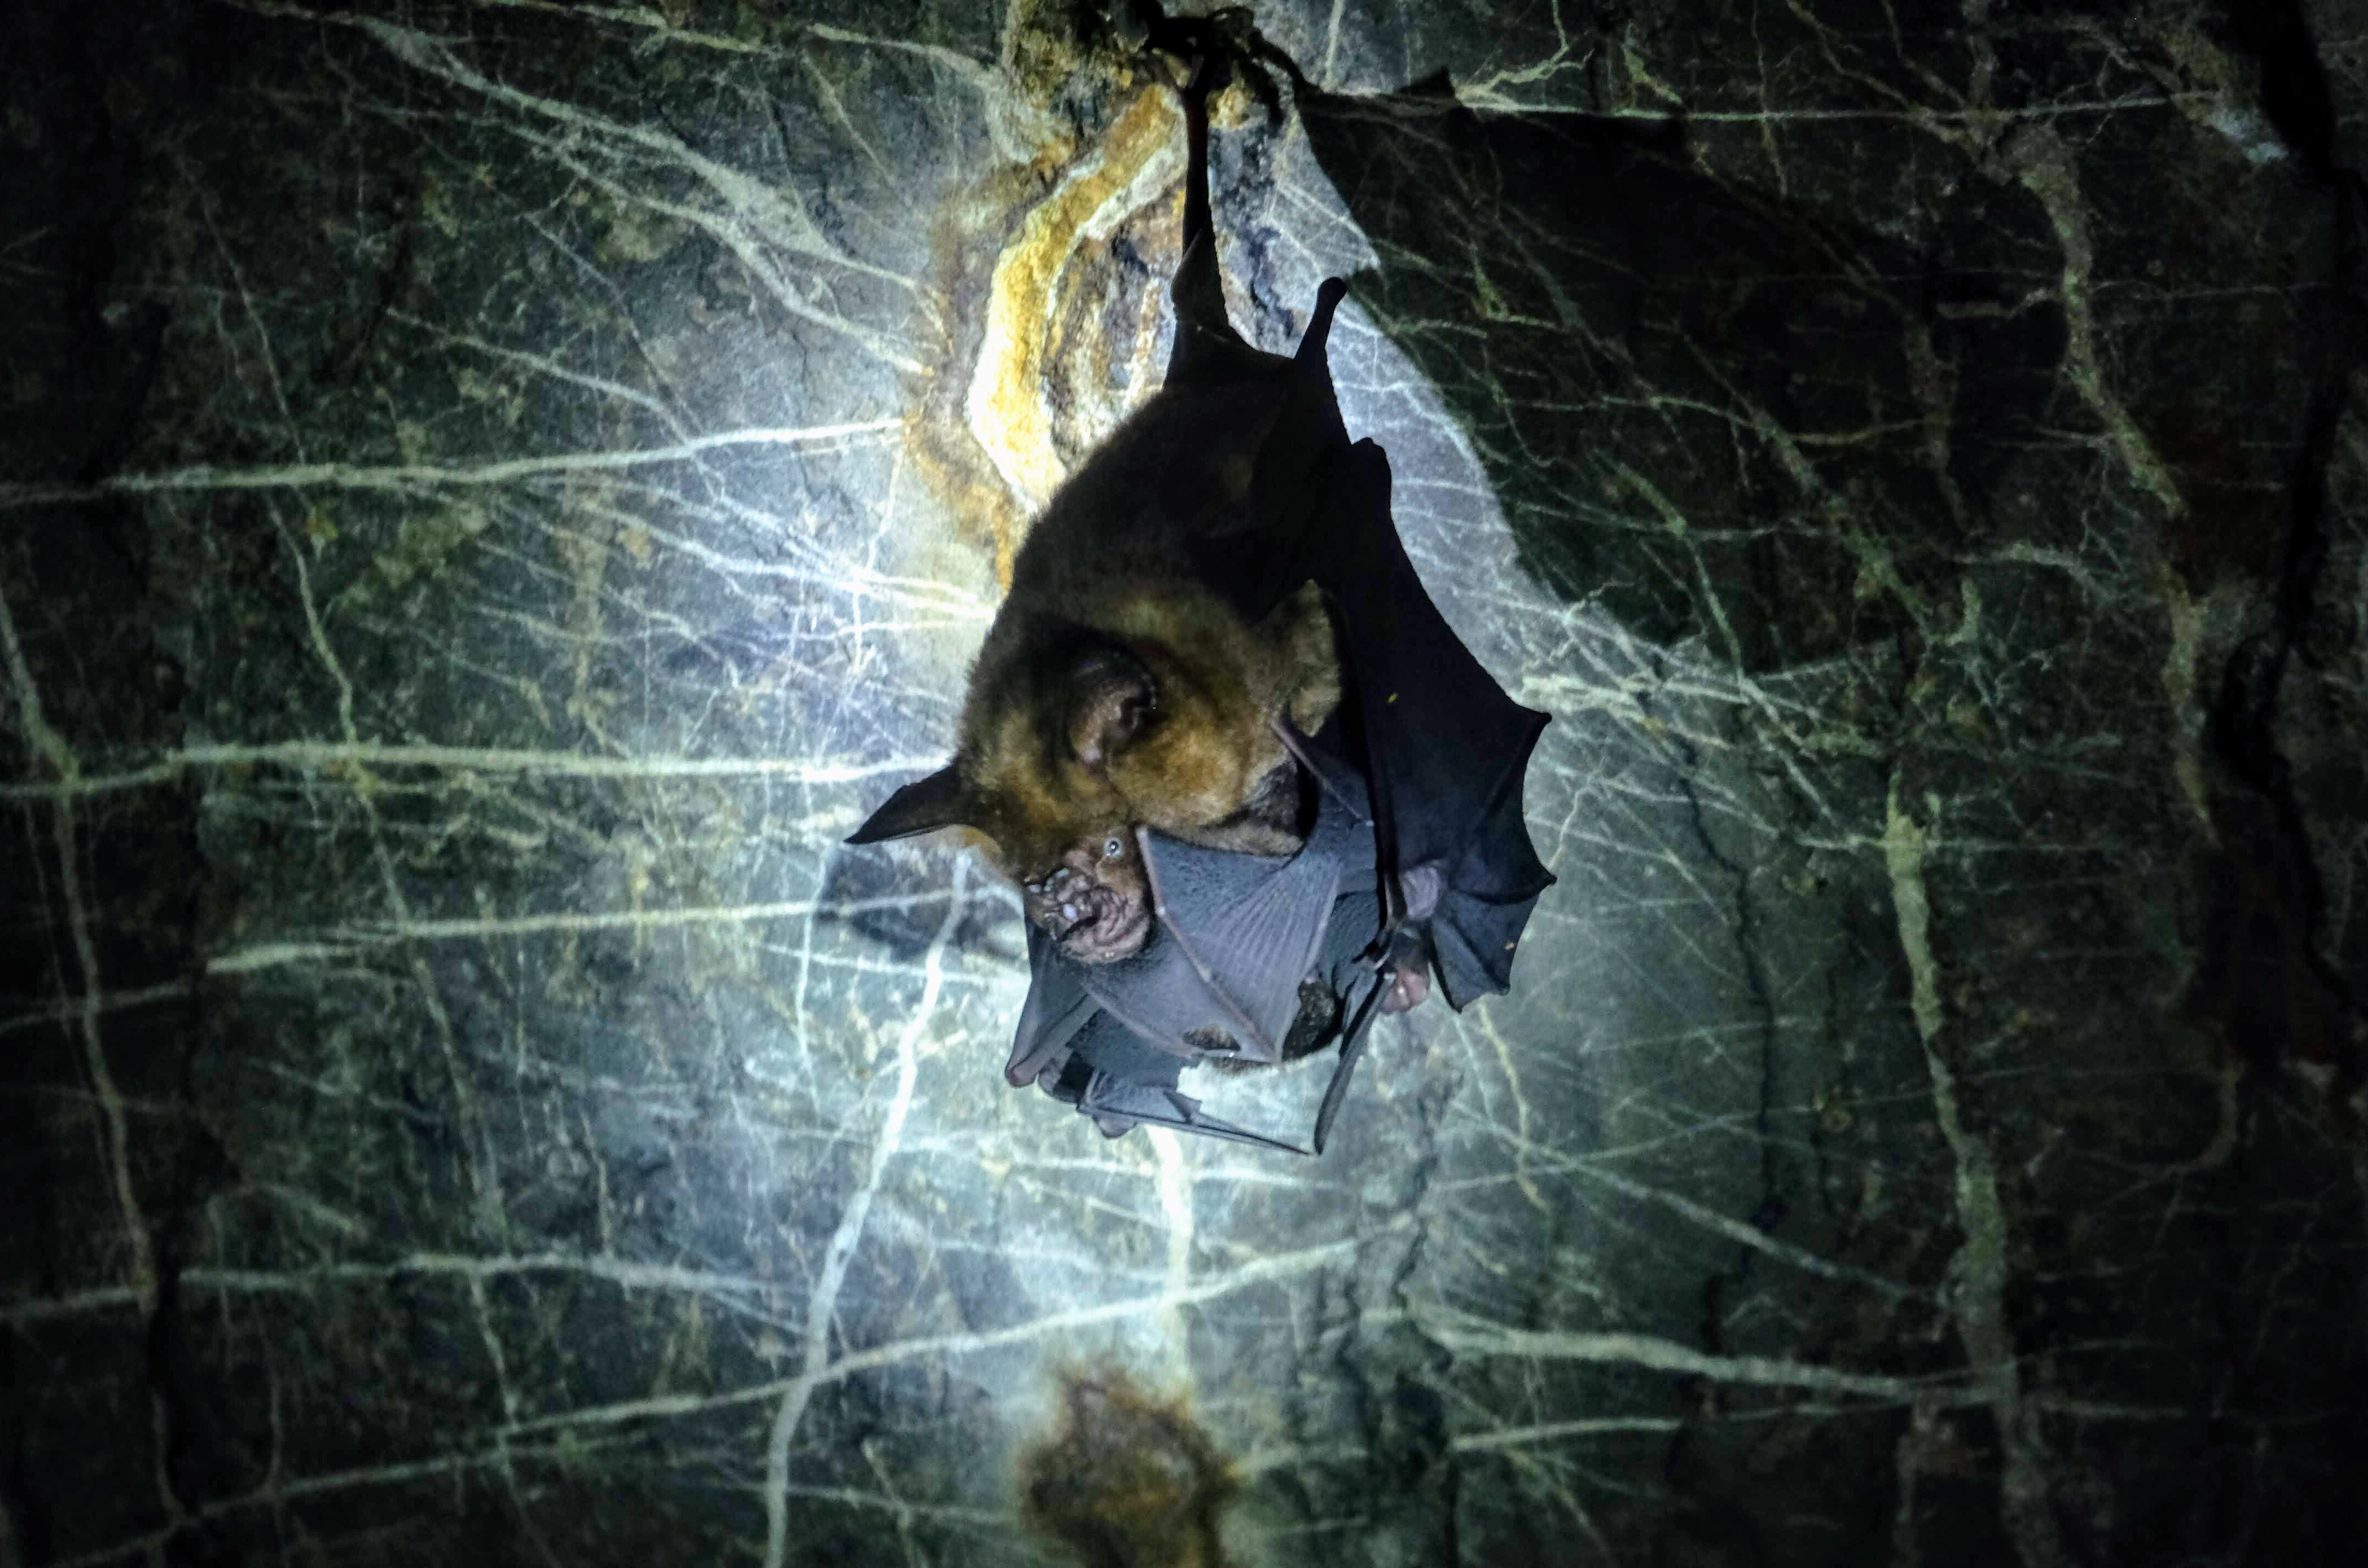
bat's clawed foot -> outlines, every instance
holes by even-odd
[[[1408,1012],[1426,1002],[1430,993],[1430,980],[1426,967],[1401,965],[1392,972],[1380,1009],[1384,1015]]]
[[[1225,6],[1202,16],[1169,16],[1153,0],[1117,0],[1111,8],[1113,33],[1123,49],[1169,57],[1183,64],[1186,93],[1203,95],[1218,92],[1237,75],[1265,108],[1270,125],[1281,122],[1281,102],[1275,74],[1278,70],[1297,87],[1306,83],[1295,62],[1258,31],[1248,6]]]
[[[1443,887],[1443,880],[1438,864],[1427,862],[1409,869],[1399,879],[1405,920],[1416,923],[1429,921],[1436,914]]]
[[[1371,961],[1383,987],[1378,1008],[1384,1015],[1405,1013],[1421,1006],[1429,996],[1432,951],[1427,937],[1415,928],[1402,926],[1389,939],[1386,945]],[[1403,881],[1414,884],[1421,875],[1419,871],[1408,874]],[[1437,895],[1434,888],[1429,900],[1435,905]]]

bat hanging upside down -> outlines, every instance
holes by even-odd
[[[1537,897],[1554,880],[1537,858],[1520,812],[1525,766],[1548,716],[1514,704],[1447,626],[1417,577],[1390,517],[1390,469],[1379,446],[1346,437],[1325,350],[1344,283],[1327,279],[1294,357],[1253,350],[1226,318],[1208,193],[1208,97],[1237,61],[1282,60],[1233,13],[1175,19],[1133,6],[1151,49],[1188,62],[1185,252],[1170,290],[1178,320],[1165,383],[1058,490],[1015,559],[1011,589],[973,665],[952,762],[894,794],[848,841],[860,845],[961,824],[984,836],[989,860],[1023,889],[1033,979],[1006,1075],[1077,1107],[1113,1137],[1142,1121],[1293,1150],[1207,1115],[1177,1087],[1184,1065],[1270,1063],[1342,1042],[1313,1140],[1322,1151],[1373,1014],[1418,1006],[1436,974],[1453,1007],[1508,986],[1515,945]]]

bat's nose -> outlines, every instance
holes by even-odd
[[[1083,897],[1089,880],[1073,869],[1064,869],[1046,880],[1042,885],[1044,903],[1042,917],[1046,929],[1056,940],[1065,938],[1088,915],[1091,903]]]

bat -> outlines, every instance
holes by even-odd
[[[1419,1005],[1434,973],[1452,1007],[1508,988],[1519,940],[1540,893],[1554,881],[1537,856],[1520,811],[1525,767],[1548,715],[1517,705],[1457,638],[1424,589],[1392,521],[1387,456],[1372,440],[1349,441],[1329,372],[1327,336],[1345,283],[1326,279],[1295,355],[1258,352],[1235,333],[1224,310],[1208,191],[1208,96],[1238,42],[1220,18],[1156,18],[1152,44],[1199,61],[1183,90],[1189,137],[1184,256],[1171,286],[1178,327],[1162,392],[1171,412],[1227,411],[1204,443],[1236,478],[1232,496],[1174,540],[1192,583],[1238,627],[1286,627],[1303,647],[1310,612],[1322,617],[1334,662],[1288,697],[1256,707],[1270,756],[1244,797],[1271,803],[1248,814],[1273,833],[1226,835],[1228,815],[1131,814],[1101,830],[1099,881],[1062,884],[1081,898],[1102,900],[1084,931],[1123,918],[1127,942],[1080,941],[1063,910],[1030,923],[1031,983],[1005,1074],[1014,1087],[1032,1083],[1114,1137],[1144,1124],[1305,1153],[1298,1145],[1211,1117],[1178,1085],[1187,1065],[1269,1065],[1338,1042],[1341,1050],[1310,1142],[1324,1150],[1376,1014]],[[1141,735],[1175,723],[1141,672],[1092,649],[1070,665],[1070,761],[1093,754],[1108,763]],[[897,802],[916,790],[950,800],[978,787],[956,776],[905,787],[862,831],[942,815],[938,809],[896,816]],[[1106,815],[1155,794],[1118,782]],[[1311,984],[1334,1004],[1306,1028]],[[1092,460],[1047,516],[1095,471]]]
[[[1162,388],[1093,451],[1050,501],[1014,558],[1011,586],[971,670],[952,762],[896,791],[849,839],[858,845],[960,825],[979,836],[990,863],[1020,886],[1030,924],[1043,926],[1068,956],[1088,965],[1124,961],[1149,938],[1151,895],[1133,830],[1139,825],[1210,848],[1285,856],[1301,846],[1307,816],[1306,782],[1278,726],[1321,726],[1340,701],[1335,631],[1318,589],[1304,582],[1247,611],[1210,581],[1207,547],[1247,539],[1255,462],[1288,401],[1290,358],[1255,352],[1226,324],[1208,207],[1206,95],[1220,82],[1235,14],[1170,23],[1144,5],[1166,33],[1163,48],[1201,60],[1186,93],[1192,156],[1186,225],[1195,236],[1178,281],[1191,295]]]
[[[1093,1118],[1108,1135],[1149,1123],[1300,1152],[1294,1145],[1217,1120],[1177,1089],[1181,1064],[1214,1059],[1280,1061],[1281,1027],[1309,973],[1321,970],[1341,1001],[1340,1053],[1311,1139],[1320,1154],[1335,1123],[1375,1013],[1418,1005],[1434,970],[1452,1007],[1509,987],[1513,956],[1537,898],[1554,880],[1537,856],[1520,810],[1527,763],[1549,716],[1514,703],[1453,633],[1423,587],[1391,519],[1388,460],[1373,441],[1349,442],[1328,369],[1327,333],[1346,284],[1327,279],[1296,354],[1286,363],[1249,348],[1225,315],[1206,189],[1206,100],[1189,88],[1186,255],[1171,290],[1179,319],[1168,382],[1281,381],[1283,404],[1255,460],[1245,538],[1211,538],[1201,546],[1205,580],[1253,621],[1310,582],[1321,592],[1338,638],[1348,703],[1315,737],[1278,717],[1276,734],[1318,789],[1315,827],[1288,859],[1213,854],[1136,830],[1156,916],[1155,943],[1126,964],[1087,971],[1048,944],[1031,942],[1031,989],[1006,1074],[1015,1085],[1032,1082]]]

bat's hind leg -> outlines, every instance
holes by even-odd
[[[1383,1014],[1395,1014],[1411,1011],[1428,1000],[1431,987],[1427,966],[1401,965],[1395,968],[1381,1005]]]
[[[1176,62],[1184,74],[1177,85],[1183,101],[1188,132],[1188,162],[1182,258],[1170,286],[1178,324],[1166,375],[1169,384],[1266,379],[1273,367],[1239,336],[1226,315],[1210,188],[1210,98],[1238,74],[1269,108],[1270,121],[1280,122],[1280,95],[1269,63],[1279,62],[1296,84],[1304,79],[1286,56],[1258,35],[1247,8],[1232,7],[1201,17],[1169,17],[1149,0],[1121,0],[1116,14],[1119,38],[1144,53]]]
[[[1169,17],[1152,0],[1120,0],[1114,10],[1115,29],[1122,41],[1144,52],[1166,56],[1181,64],[1186,76],[1178,85],[1187,112],[1190,158],[1184,241],[1188,249],[1213,228],[1208,195],[1208,99],[1238,77],[1265,109],[1270,127],[1281,122],[1281,99],[1273,67],[1278,68],[1298,86],[1306,84],[1294,61],[1258,32],[1248,6],[1227,6],[1203,16]]]
[[[1149,49],[1181,62],[1187,74],[1179,87],[1187,123],[1188,164],[1183,234],[1184,256],[1171,286],[1180,324],[1226,322],[1210,190],[1210,123],[1207,101],[1231,79],[1232,59],[1206,18],[1163,19],[1164,27],[1152,32]]]

